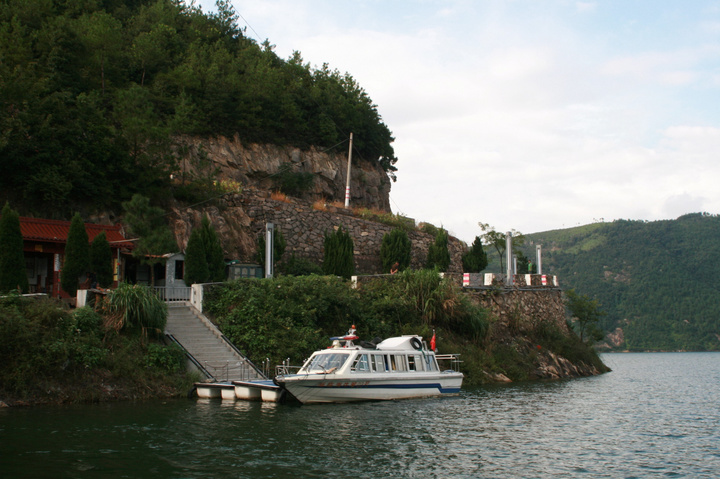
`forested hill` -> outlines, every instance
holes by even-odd
[[[534,250],[534,244],[543,244],[543,271],[558,275],[564,288],[575,288],[578,292],[599,300],[607,315],[602,321],[603,328],[609,332],[621,327],[626,342],[621,346],[633,350],[720,350],[720,216],[696,213],[683,216],[675,220],[649,222],[618,220],[611,223],[600,223],[574,228],[526,235],[525,248]]]
[[[391,134],[368,95],[349,74],[343,74],[327,66],[311,67],[297,52],[289,59],[278,58],[268,40],[260,45],[239,28],[230,0],[219,0],[216,13],[208,14],[179,0],[6,0],[0,3],[0,201],[9,200],[21,213],[68,218],[78,207],[91,205],[98,210],[116,205],[136,192],[157,197],[170,195],[169,177],[177,167],[175,139],[182,137],[237,136],[242,142],[346,150],[349,132],[355,133],[353,160],[376,162],[392,177],[396,167]]]

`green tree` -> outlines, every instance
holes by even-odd
[[[471,247],[462,257],[463,271],[470,273],[478,273],[487,267],[488,262],[487,255],[484,251],[481,238],[476,236]]]
[[[380,257],[382,265],[382,272],[389,273],[393,265],[397,262],[399,272],[409,267],[411,259],[411,251],[412,245],[407,233],[403,230],[396,228],[383,236],[380,251]]]
[[[80,277],[84,274],[88,272],[90,256],[89,255],[90,250],[88,237],[84,222],[79,213],[76,213],[72,218],[68,234],[67,242],[65,248],[65,255],[64,262],[61,274],[61,288],[71,296],[75,295],[77,291]]]
[[[486,245],[492,246],[498,254],[500,265],[500,271],[504,273],[504,257],[506,250],[506,234],[496,231],[490,224],[478,223],[483,233],[481,237]],[[512,250],[515,251],[524,244],[524,236],[519,232],[513,229],[510,231],[512,239]]]
[[[324,241],[324,249],[323,272],[327,275],[335,275],[348,279],[353,275],[355,270],[354,261],[354,244],[352,239],[348,232],[344,231],[342,226],[331,233],[326,233]]]
[[[447,271],[450,264],[450,255],[448,249],[448,233],[444,228],[440,228],[436,234],[434,242],[428,247],[427,264],[427,268],[432,269],[437,268],[441,271]]]
[[[605,335],[598,326],[600,320],[606,313],[600,309],[599,302],[584,295],[578,294],[573,288],[565,292],[566,298],[565,303],[574,325],[579,334],[581,341],[584,341],[587,335],[589,341],[595,342],[601,340]]]
[[[225,264],[223,250],[219,239],[207,216],[203,216],[200,227],[194,228],[189,239],[185,255],[185,279],[188,284],[194,284],[225,280]]]
[[[103,231],[94,238],[90,248],[90,269],[96,276],[97,282],[101,287],[106,288],[113,284],[113,259],[110,245],[106,237],[106,233]]]
[[[9,203],[6,203],[2,210],[0,218],[0,293],[4,293],[15,289],[20,289],[23,293],[27,293],[29,288],[23,251],[23,239],[21,231],[18,213],[9,207]]]
[[[163,262],[162,255],[178,251],[177,244],[173,234],[167,224],[164,211],[160,208],[151,206],[148,198],[140,194],[134,194],[131,200],[122,204],[125,211],[125,219],[133,234],[137,236],[138,240],[132,254],[136,258],[140,259],[142,263],[149,265],[151,270],[151,284],[155,284],[154,265]]]

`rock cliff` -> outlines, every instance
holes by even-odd
[[[196,174],[216,170],[220,172],[220,179],[232,180],[247,186],[268,191],[277,190],[279,175],[284,171],[295,173],[308,173],[313,175],[313,183],[308,192],[308,197],[314,199],[323,198],[329,202],[338,201],[344,202],[347,176],[347,150],[338,153],[318,150],[313,147],[305,150],[297,148],[265,144],[243,144],[237,136],[230,138],[220,136],[213,138],[204,139],[189,137],[179,139],[179,155],[182,159],[181,169],[185,172]],[[389,196],[391,181],[380,165],[373,161],[365,161],[354,157],[351,169],[351,206],[356,207],[364,207],[390,212]]]

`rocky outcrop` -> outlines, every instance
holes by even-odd
[[[471,294],[472,299],[488,310],[493,320],[493,325],[490,342],[511,347],[533,365],[533,369],[528,375],[528,379],[554,379],[597,375],[607,371],[595,365],[580,361],[573,362],[556,351],[552,351],[539,345],[533,338],[543,337],[548,326],[564,335],[573,335],[565,319],[565,309],[561,291],[556,288],[540,288],[536,291],[512,288],[501,288],[480,291]],[[489,382],[509,382],[509,378],[502,374],[486,372]]]
[[[182,147],[178,149],[178,154],[182,159],[181,169],[183,174],[208,175],[219,171],[218,179],[227,179],[261,190],[270,191],[278,189],[279,174],[285,170],[295,173],[312,173],[314,180],[308,196],[314,199],[324,198],[329,202],[345,200],[347,168],[347,152],[335,153],[318,150],[314,147],[304,149],[266,144],[244,144],[237,136],[230,138],[219,136],[212,138],[201,138],[189,137],[178,139]],[[361,160],[354,156],[351,171],[351,205],[390,211],[389,196],[391,181],[378,162]]]

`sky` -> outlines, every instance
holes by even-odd
[[[446,228],[451,234],[469,243],[482,232],[477,223],[487,223],[497,231],[515,230],[526,234],[618,219],[648,220],[673,219],[690,212],[720,212],[720,0],[605,0],[591,1],[551,0],[233,0],[240,26],[259,43],[268,39],[279,56],[286,59],[298,50],[307,64],[348,72],[369,95],[393,135],[398,171],[390,193],[392,211]],[[214,0],[197,1],[206,13],[214,10]]]

